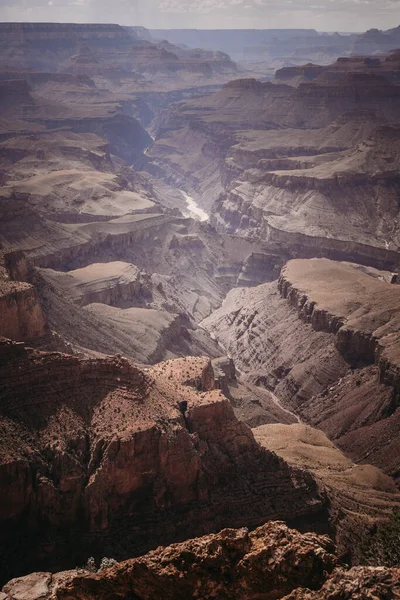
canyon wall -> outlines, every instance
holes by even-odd
[[[326,500],[310,474],[291,468],[273,454],[260,448],[248,427],[237,420],[227,398],[215,390],[211,367],[207,359],[183,359],[160,364],[151,371],[143,371],[122,357],[86,360],[56,353],[42,353],[5,341],[1,346],[3,386],[0,407],[3,432],[1,476],[7,499],[2,505],[3,578],[18,568],[21,572],[41,568],[46,564],[54,568],[82,563],[87,555],[110,555],[123,558],[158,545],[230,526],[255,526],[271,519],[283,518],[305,529],[327,527]]]
[[[213,330],[216,337],[233,358],[241,374],[275,392],[284,405],[292,409],[306,422],[325,431],[353,460],[371,463],[398,479],[399,468],[396,429],[400,418],[398,394],[398,337],[395,332],[398,328],[399,287],[384,280],[385,274],[365,267],[321,259],[289,261],[282,271],[279,284],[271,283],[251,289],[234,290],[229,293],[221,308],[201,324],[209,331]]]
[[[35,287],[26,281],[29,275],[30,268],[22,252],[2,251],[0,255],[0,336],[18,341],[38,340],[48,333],[48,324]]]

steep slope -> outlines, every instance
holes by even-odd
[[[259,239],[284,249],[292,256],[325,256],[339,260],[346,259],[385,268],[396,266],[398,242],[398,206],[399,182],[397,170],[400,114],[398,99],[400,91],[396,74],[399,67],[398,53],[393,53],[372,66],[361,59],[338,61],[332,67],[308,68],[314,74],[297,88],[278,81],[263,83],[250,78],[231,82],[219,91],[204,98],[177,104],[164,112],[156,122],[156,140],[149,153],[153,168],[168,181],[190,190],[199,204],[212,213],[211,222],[218,230],[252,239]],[[294,69],[289,74],[280,73],[284,81],[298,78]],[[298,71],[308,72],[306,66]]]
[[[398,404],[398,347],[399,287],[384,281],[379,272],[352,265],[320,259],[290,261],[282,271],[278,291],[277,283],[266,284],[250,290],[234,290],[229,293],[221,308],[201,324],[212,332],[234,359],[239,369],[254,382],[263,384],[274,391],[283,402],[309,423],[320,428],[356,461],[370,462],[397,478],[399,470],[396,429],[399,417]]]
[[[1,511],[2,561],[3,578],[47,565],[52,568],[81,564],[89,554],[106,554],[121,558],[166,543],[230,526],[256,526],[268,520],[283,518],[304,528],[328,528],[326,500],[311,475],[304,471],[293,469],[272,453],[260,448],[248,427],[237,420],[227,398],[216,390],[210,360],[202,358],[182,359],[161,364],[148,371],[143,371],[127,360],[119,357],[90,360],[54,353],[41,353],[4,340],[1,344],[1,428],[1,478],[4,495]]]
[[[276,453],[294,467],[308,469],[329,491],[329,495],[332,505],[332,512],[336,512],[335,519],[336,533],[335,538],[338,552],[344,552],[346,562],[357,564],[363,560],[360,549],[363,538],[374,520],[390,518],[397,505],[399,494],[392,479],[377,468],[368,464],[356,465],[348,458],[320,431],[302,423],[296,423],[291,425],[279,424],[262,425],[253,429],[254,436],[262,446]]]

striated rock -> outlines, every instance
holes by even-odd
[[[283,297],[298,310],[299,318],[311,324],[314,330],[337,334],[336,344],[342,355],[350,361],[363,364],[377,363],[380,367],[382,383],[388,383],[398,389],[396,377],[397,367],[397,345],[399,341],[393,332],[398,330],[400,289],[381,280],[371,277],[361,270],[345,264],[332,262],[325,259],[316,259],[308,261],[289,261],[282,271],[279,283],[279,288]]]
[[[268,242],[296,257],[323,256],[337,260],[349,260],[386,269],[396,269],[399,242],[398,211],[399,178],[398,174],[399,112],[398,58],[394,54],[373,65],[363,59],[345,59],[319,71],[311,66],[299,68],[299,73],[315,71],[315,76],[295,88],[280,82],[260,82],[255,79],[240,79],[226,84],[222,90],[208,96],[172,106],[157,119],[157,138],[149,153],[152,163],[166,179],[190,186],[192,195],[211,215],[211,223],[219,231]]]
[[[339,263],[323,259],[289,261],[283,270],[279,282],[279,293],[274,282],[251,289],[234,290],[229,293],[221,308],[201,323],[208,331],[212,330],[235,361],[238,367],[251,381],[265,386],[276,394],[285,406],[293,410],[306,422],[323,430],[345,452],[356,462],[371,463],[398,479],[398,437],[395,432],[400,418],[398,407],[398,343],[399,287],[388,283],[391,277],[377,271],[346,263]]]
[[[208,359],[182,359],[161,364],[146,372],[121,357],[87,360],[55,353],[43,353],[6,343],[1,345],[2,386],[0,404],[2,434],[0,477],[3,493],[1,520],[3,578],[48,565],[55,569],[83,563],[89,555],[123,558],[192,535],[199,535],[228,526],[256,526],[268,520],[282,518],[303,528],[328,528],[325,496],[307,472],[290,468],[282,459],[260,447],[247,426],[237,420],[227,398],[214,388],[213,372]]]
[[[143,40],[143,31],[138,34],[133,27],[123,27],[116,24],[25,23],[1,23],[1,67],[5,69],[76,73],[98,77],[110,84],[113,80],[133,80],[136,84],[147,79],[160,80],[164,84],[158,87],[175,87],[165,82],[166,78],[171,79],[171,75],[179,85],[207,84],[211,81],[226,80],[237,72],[236,64],[225,53],[183,50],[172,45],[156,43],[148,36]]]
[[[221,307],[201,323],[206,330],[213,333],[233,359],[240,372],[252,383],[260,384],[275,392],[283,401],[285,406],[295,410],[306,400],[319,393],[347,372],[349,366],[335,347],[334,339],[327,333],[320,331],[315,331],[308,325],[299,321],[297,313],[281,296],[276,281],[252,288],[241,288],[230,291]]]
[[[26,261],[22,252],[2,251],[0,255],[0,336],[10,338],[16,341],[35,341],[49,333],[47,322],[35,287],[25,281],[31,268]]]
[[[127,561],[97,574],[67,572],[54,575],[47,573],[36,573],[23,578],[10,581],[3,589],[10,600],[33,600],[44,599],[105,600],[130,594],[139,600],[148,600],[160,597],[173,600],[192,598],[212,598],[250,600],[261,598],[268,600],[282,597],[299,584],[315,589],[319,588],[334,567],[337,561],[329,538],[312,534],[300,534],[279,522],[271,522],[249,533],[247,529],[226,529],[218,533],[156,550],[142,557]]]
[[[131,264],[120,262],[94,263],[86,267],[70,271],[66,274],[48,269],[44,274],[46,279],[65,291],[71,299],[81,306],[85,306],[94,303],[99,303],[114,306],[123,306],[136,299],[139,303],[140,299],[146,296],[150,296],[150,278],[141,273],[139,269]],[[148,291],[146,295],[146,283]]]
[[[262,425],[253,429],[254,436],[262,446],[276,453],[293,466],[310,470],[329,492],[332,513],[335,521],[335,541],[339,555],[346,556],[345,560],[351,564],[356,564],[363,560],[360,551],[360,542],[371,526],[371,521],[377,522],[384,518],[390,519],[394,510],[399,506],[400,496],[395,484],[391,478],[375,467],[368,464],[355,464],[347,457],[320,431],[302,423],[296,423],[291,425],[279,424]]]

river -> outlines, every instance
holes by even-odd
[[[193,198],[183,190],[180,190],[186,201],[188,210],[191,214],[190,215],[199,220],[205,222],[203,221],[209,220],[209,215],[202,209],[201,209]]]

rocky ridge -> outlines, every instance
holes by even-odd
[[[248,427],[236,419],[228,399],[215,389],[212,367],[208,359],[192,358],[162,363],[146,372],[123,358],[84,359],[56,353],[42,353],[7,341],[1,343],[2,393],[1,403],[2,449],[1,479],[7,492],[2,508],[3,578],[14,568],[17,553],[20,571],[31,570],[47,563],[55,568],[84,560],[85,553],[96,551],[122,558],[164,543],[228,526],[255,526],[271,519],[284,518],[305,528],[327,527],[326,500],[310,474],[293,469],[275,455],[259,447]],[[20,546],[20,540],[24,541],[24,552]]]
[[[399,57],[393,53],[374,67],[366,66],[364,59],[339,61],[297,88],[280,82],[264,83],[251,79],[235,80],[211,96],[175,105],[157,120],[157,138],[149,153],[154,165],[166,178],[177,183],[186,180],[199,203],[212,212],[211,222],[217,230],[274,244],[295,256],[325,256],[338,260],[351,260],[384,268],[396,268],[398,241],[398,197],[397,152],[399,115],[396,100],[400,89],[395,75]]]
[[[29,267],[22,252],[14,251],[6,252],[0,251],[0,336],[10,338],[17,341],[23,341],[36,340],[45,336],[49,333],[48,325],[35,287],[26,281],[29,277]]]
[[[400,597],[400,570],[375,567],[357,567],[347,570],[338,566],[338,562],[329,538],[296,532],[287,528],[283,523],[275,522],[263,526],[253,531],[226,529],[218,533],[156,550],[142,557],[125,562],[96,574],[79,570],[59,573],[39,572],[11,581],[3,587],[3,600],[62,600],[106,600],[120,596],[133,595],[140,600],[149,600],[161,594],[166,598],[176,599],[197,598],[212,598],[248,600],[263,599],[307,600],[328,599],[339,597],[344,600],[374,598],[384,599]]]
[[[326,259],[291,260],[282,271],[278,287],[274,282],[249,290],[232,290],[220,309],[201,324],[207,329],[213,329],[217,338],[232,356],[241,372],[252,380],[274,391],[285,405],[293,410],[305,421],[321,429],[356,461],[371,462],[397,479],[398,469],[395,429],[398,418],[397,347],[398,287],[384,280],[384,274],[355,265],[330,261]]]
[[[109,599],[130,593],[143,600],[157,597],[161,594],[166,598],[176,599],[197,598],[239,598],[243,600],[263,597],[267,600],[281,597],[300,584],[315,589],[319,588],[336,564],[334,550],[329,538],[312,534],[300,534],[296,531],[288,529],[283,523],[268,523],[250,533],[245,529],[225,529],[219,533],[158,549],[142,557],[128,561],[98,574],[71,572],[55,574],[39,573],[9,582],[3,589],[6,598],[11,600],[17,597],[21,600],[27,600],[27,588],[31,589],[30,600],[41,598]],[[289,556],[294,559],[288,562]]]

